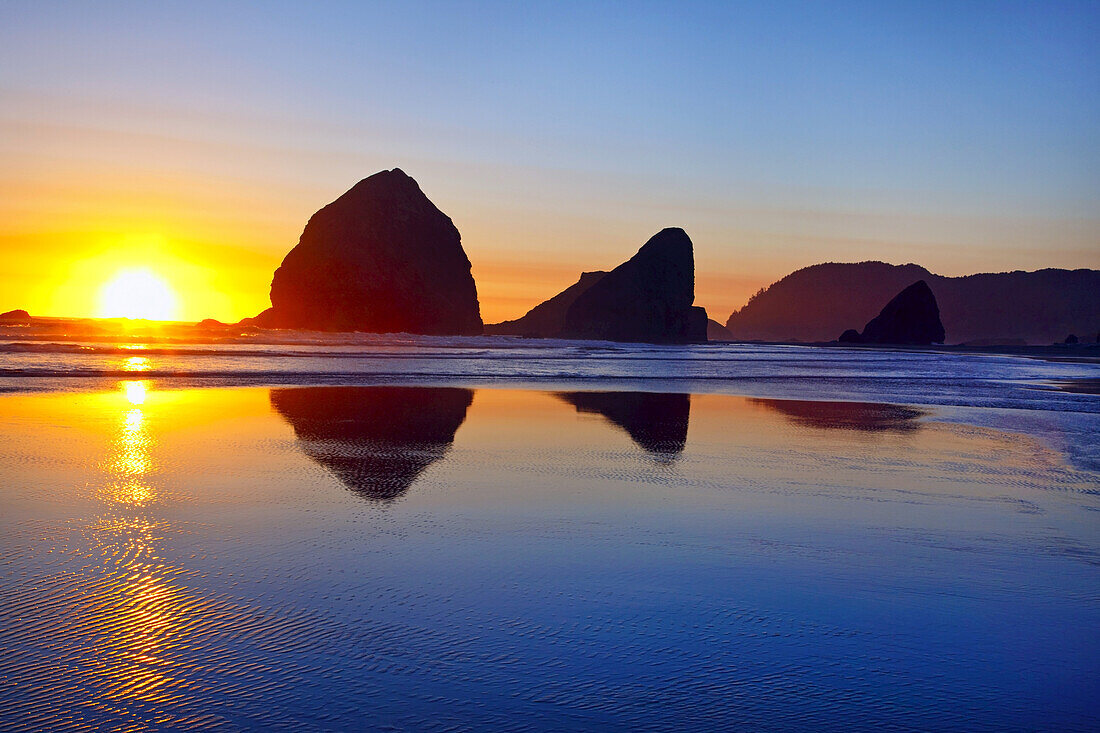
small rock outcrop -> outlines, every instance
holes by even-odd
[[[628,261],[617,267],[579,295],[566,311],[562,334],[567,338],[656,343],[697,343],[706,341],[706,313],[703,308],[691,306],[694,300],[694,263],[692,242],[683,229],[667,228],[655,235]]]
[[[562,336],[566,312],[579,296],[601,280],[607,273],[603,271],[583,272],[579,280],[555,296],[531,309],[521,318],[496,324],[486,324],[484,333],[492,335],[514,335],[527,337],[558,338]]]
[[[11,323],[25,323],[33,320],[28,311],[20,309],[17,309],[6,312],[0,314],[0,322]]]
[[[363,180],[310,218],[298,242],[274,273],[270,294],[272,306],[248,323],[255,326],[333,331],[397,332],[446,335],[477,335],[483,330],[471,264],[462,247],[460,235],[453,222],[426,197],[414,179],[399,169],[379,172]]]
[[[924,280],[919,280],[903,290],[888,303],[877,316],[867,323],[863,331],[857,336],[852,329],[845,331],[838,340],[847,343],[922,345],[944,342],[945,334],[935,296]]]
[[[730,341],[734,340],[731,333],[723,325],[712,319],[707,319],[707,337],[708,341]]]

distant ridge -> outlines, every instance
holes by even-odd
[[[905,287],[923,279],[935,294],[948,344],[973,342],[1049,344],[1063,341],[1068,334],[1091,334],[1093,340],[1100,329],[1100,270],[1045,269],[1032,272],[983,273],[962,277],[943,277],[915,264],[895,265],[877,261],[854,263],[824,263],[797,270],[754,295],[744,307],[732,314],[725,325],[734,339],[747,340],[829,342],[854,324],[866,323],[877,315],[881,307]]]

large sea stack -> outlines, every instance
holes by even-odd
[[[518,319],[486,327],[488,333],[531,336],[655,343],[698,343],[707,341],[707,318],[704,308],[691,306],[694,300],[694,263],[692,241],[681,228],[667,228],[655,235],[629,260],[609,272],[583,273],[579,281]]]
[[[924,280],[919,280],[906,288],[888,302],[879,314],[867,323],[862,333],[856,335],[853,329],[846,330],[839,339],[843,342],[875,344],[926,345],[945,341],[945,333],[934,294]]]
[[[272,307],[253,320],[256,326],[335,331],[397,332],[446,335],[477,335],[483,330],[471,264],[462,247],[459,233],[452,221],[427,198],[414,179],[399,169],[380,172],[363,180],[310,218],[296,247],[288,253],[274,275],[270,294]]]

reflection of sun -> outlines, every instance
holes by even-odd
[[[121,385],[126,400],[132,405],[139,405],[144,404],[147,394],[147,383],[144,381],[131,380],[122,382]]]
[[[149,358],[145,356],[134,356],[126,358],[123,364],[123,371],[147,371],[151,366]]]
[[[167,283],[148,269],[135,268],[121,271],[101,289],[99,315],[106,318],[120,317],[138,319],[161,320],[171,320],[177,316],[178,308],[178,300],[175,293]]]
[[[112,455],[108,461],[108,469],[116,479],[110,486],[106,498],[113,503],[139,507],[144,506],[155,498],[153,491],[145,479],[151,468],[150,449],[152,441],[145,424],[145,415],[142,407],[147,397],[147,382],[133,380],[119,383],[122,395],[130,407],[123,415],[119,432],[114,442]]]

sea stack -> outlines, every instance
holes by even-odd
[[[694,263],[692,241],[681,228],[666,228],[655,235],[629,260],[615,268],[578,296],[565,313],[563,335],[568,338],[657,343],[706,343],[706,311],[700,307],[694,307]]]
[[[667,228],[651,238],[633,257],[610,272],[583,272],[577,283],[534,308],[521,318],[485,327],[487,333],[539,337],[603,340],[656,343],[699,343],[707,341],[707,318],[704,308],[691,306],[694,300],[694,264],[692,242],[681,228]]]
[[[928,345],[934,343],[944,343],[945,334],[935,296],[924,280],[919,280],[903,290],[888,303],[877,316],[867,323],[862,333],[858,334],[852,329],[845,331],[838,340],[847,343],[890,344],[909,345]]]
[[[460,234],[450,219],[425,196],[415,180],[397,168],[367,177],[310,218],[298,242],[274,273],[270,294],[272,306],[251,321],[256,326],[331,331],[398,332],[444,335],[474,335],[482,333],[482,321],[470,262],[461,245]]]

